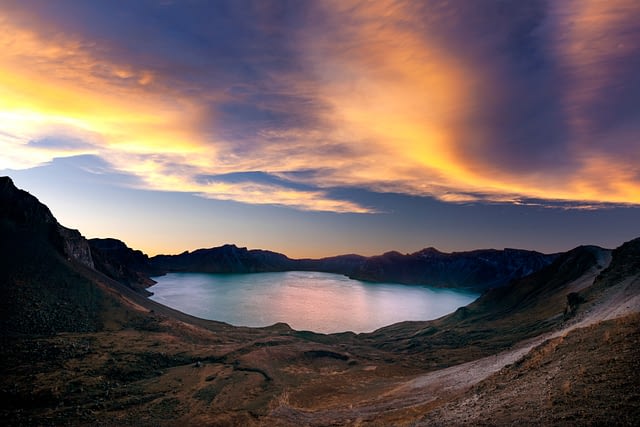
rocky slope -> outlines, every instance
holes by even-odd
[[[506,286],[489,290],[471,304],[437,320],[426,322],[405,322],[383,328],[370,334],[363,335],[372,345],[398,353],[411,354],[421,354],[437,349],[436,354],[447,355],[446,359],[432,358],[433,365],[441,367],[466,361],[470,358],[482,357],[509,348],[513,344],[559,327],[567,320],[567,295],[577,290],[576,282],[579,278],[585,283],[591,283],[608,262],[611,251],[592,246],[577,248],[559,256],[552,264],[527,277],[512,282]],[[465,349],[458,359],[456,349]]]
[[[525,421],[541,425],[636,424],[640,416],[638,389],[638,321],[640,314],[640,238],[611,251],[595,247],[581,247],[562,255],[536,273],[489,292],[469,307],[431,322],[404,322],[367,334],[319,334],[295,331],[281,323],[268,328],[240,328],[187,316],[156,303],[68,253],[54,217],[43,205],[5,180],[0,180],[0,424],[5,425],[178,425],[253,426],[400,425],[505,425]],[[105,253],[111,250],[129,266],[146,260],[115,242],[99,242]],[[92,249],[94,267],[109,268]],[[128,277],[126,271],[116,269],[112,276]]]
[[[94,239],[89,239],[89,244],[91,255],[95,265],[95,269],[103,273],[109,277],[145,295],[152,294],[145,289],[155,283],[149,276],[155,273],[151,265],[149,257],[141,251],[129,248],[125,243],[119,240],[110,238],[102,239]]]
[[[91,286],[88,280],[75,272],[72,266],[77,265],[91,268],[93,263],[87,242],[77,230],[72,230],[59,225],[48,208],[40,203],[29,193],[16,189],[9,177],[0,178],[0,270],[2,274],[0,282],[0,329],[4,336],[28,333],[45,334],[63,330],[84,331],[95,330],[100,326],[98,290]]]

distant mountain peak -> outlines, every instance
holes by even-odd
[[[383,253],[381,256],[384,257],[400,257],[404,256],[403,254],[398,251],[394,250]]]
[[[425,257],[430,256],[436,255],[440,255],[445,254],[434,247],[430,246],[430,247],[425,248],[415,253],[416,255]]]
[[[232,243],[226,243],[216,248],[211,248],[214,249],[243,249]],[[246,249],[245,247],[244,249]]]

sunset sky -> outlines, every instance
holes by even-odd
[[[448,251],[493,247],[516,247],[552,252],[587,243],[613,247],[640,235],[640,2],[636,0],[490,1],[274,1],[144,0],[125,1],[1,0],[0,5],[0,171],[48,205],[61,224],[78,229],[87,237],[115,237],[150,254],[173,253],[228,243],[283,252],[292,257],[319,256],[353,252],[370,255],[393,249],[408,253],[430,245]]]

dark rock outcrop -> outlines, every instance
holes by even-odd
[[[156,272],[151,267],[149,257],[141,251],[129,248],[125,243],[117,239],[109,238],[101,239],[95,238],[89,240],[89,244],[96,270],[100,271],[113,279],[143,294],[150,295],[146,288],[156,283],[148,277]]]
[[[88,241],[82,236],[78,230],[70,229],[60,225],[57,226],[57,231],[61,239],[61,243],[64,254],[69,258],[73,259],[90,268],[94,268],[94,263]]]
[[[628,276],[640,273],[640,237],[624,243],[624,244],[612,251],[612,260],[609,266],[604,270],[599,278],[599,281],[604,281],[606,280],[614,282]]]
[[[577,292],[572,292],[567,295],[567,303],[564,312],[564,316],[565,320],[566,320],[573,316],[577,312],[578,308],[581,303],[585,302],[584,298]]]

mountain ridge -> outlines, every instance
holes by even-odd
[[[407,255],[393,250],[380,255],[368,257],[355,254],[340,255],[316,259],[305,258],[295,259],[274,251],[259,249],[249,249],[231,244],[182,252],[176,255],[157,255],[150,258],[140,251],[127,247],[125,243],[115,239],[88,239],[95,259],[101,260],[97,268],[110,276],[144,287],[152,283],[148,276],[176,272],[242,274],[263,272],[314,271],[341,274],[354,279],[372,282],[392,282],[415,285],[427,285],[437,287],[463,288],[482,291],[494,287],[504,286],[510,281],[527,275],[551,263],[559,254],[544,254],[534,251],[507,248],[502,250],[484,249],[447,253],[429,247]],[[118,246],[118,251],[105,251],[105,245]]]

